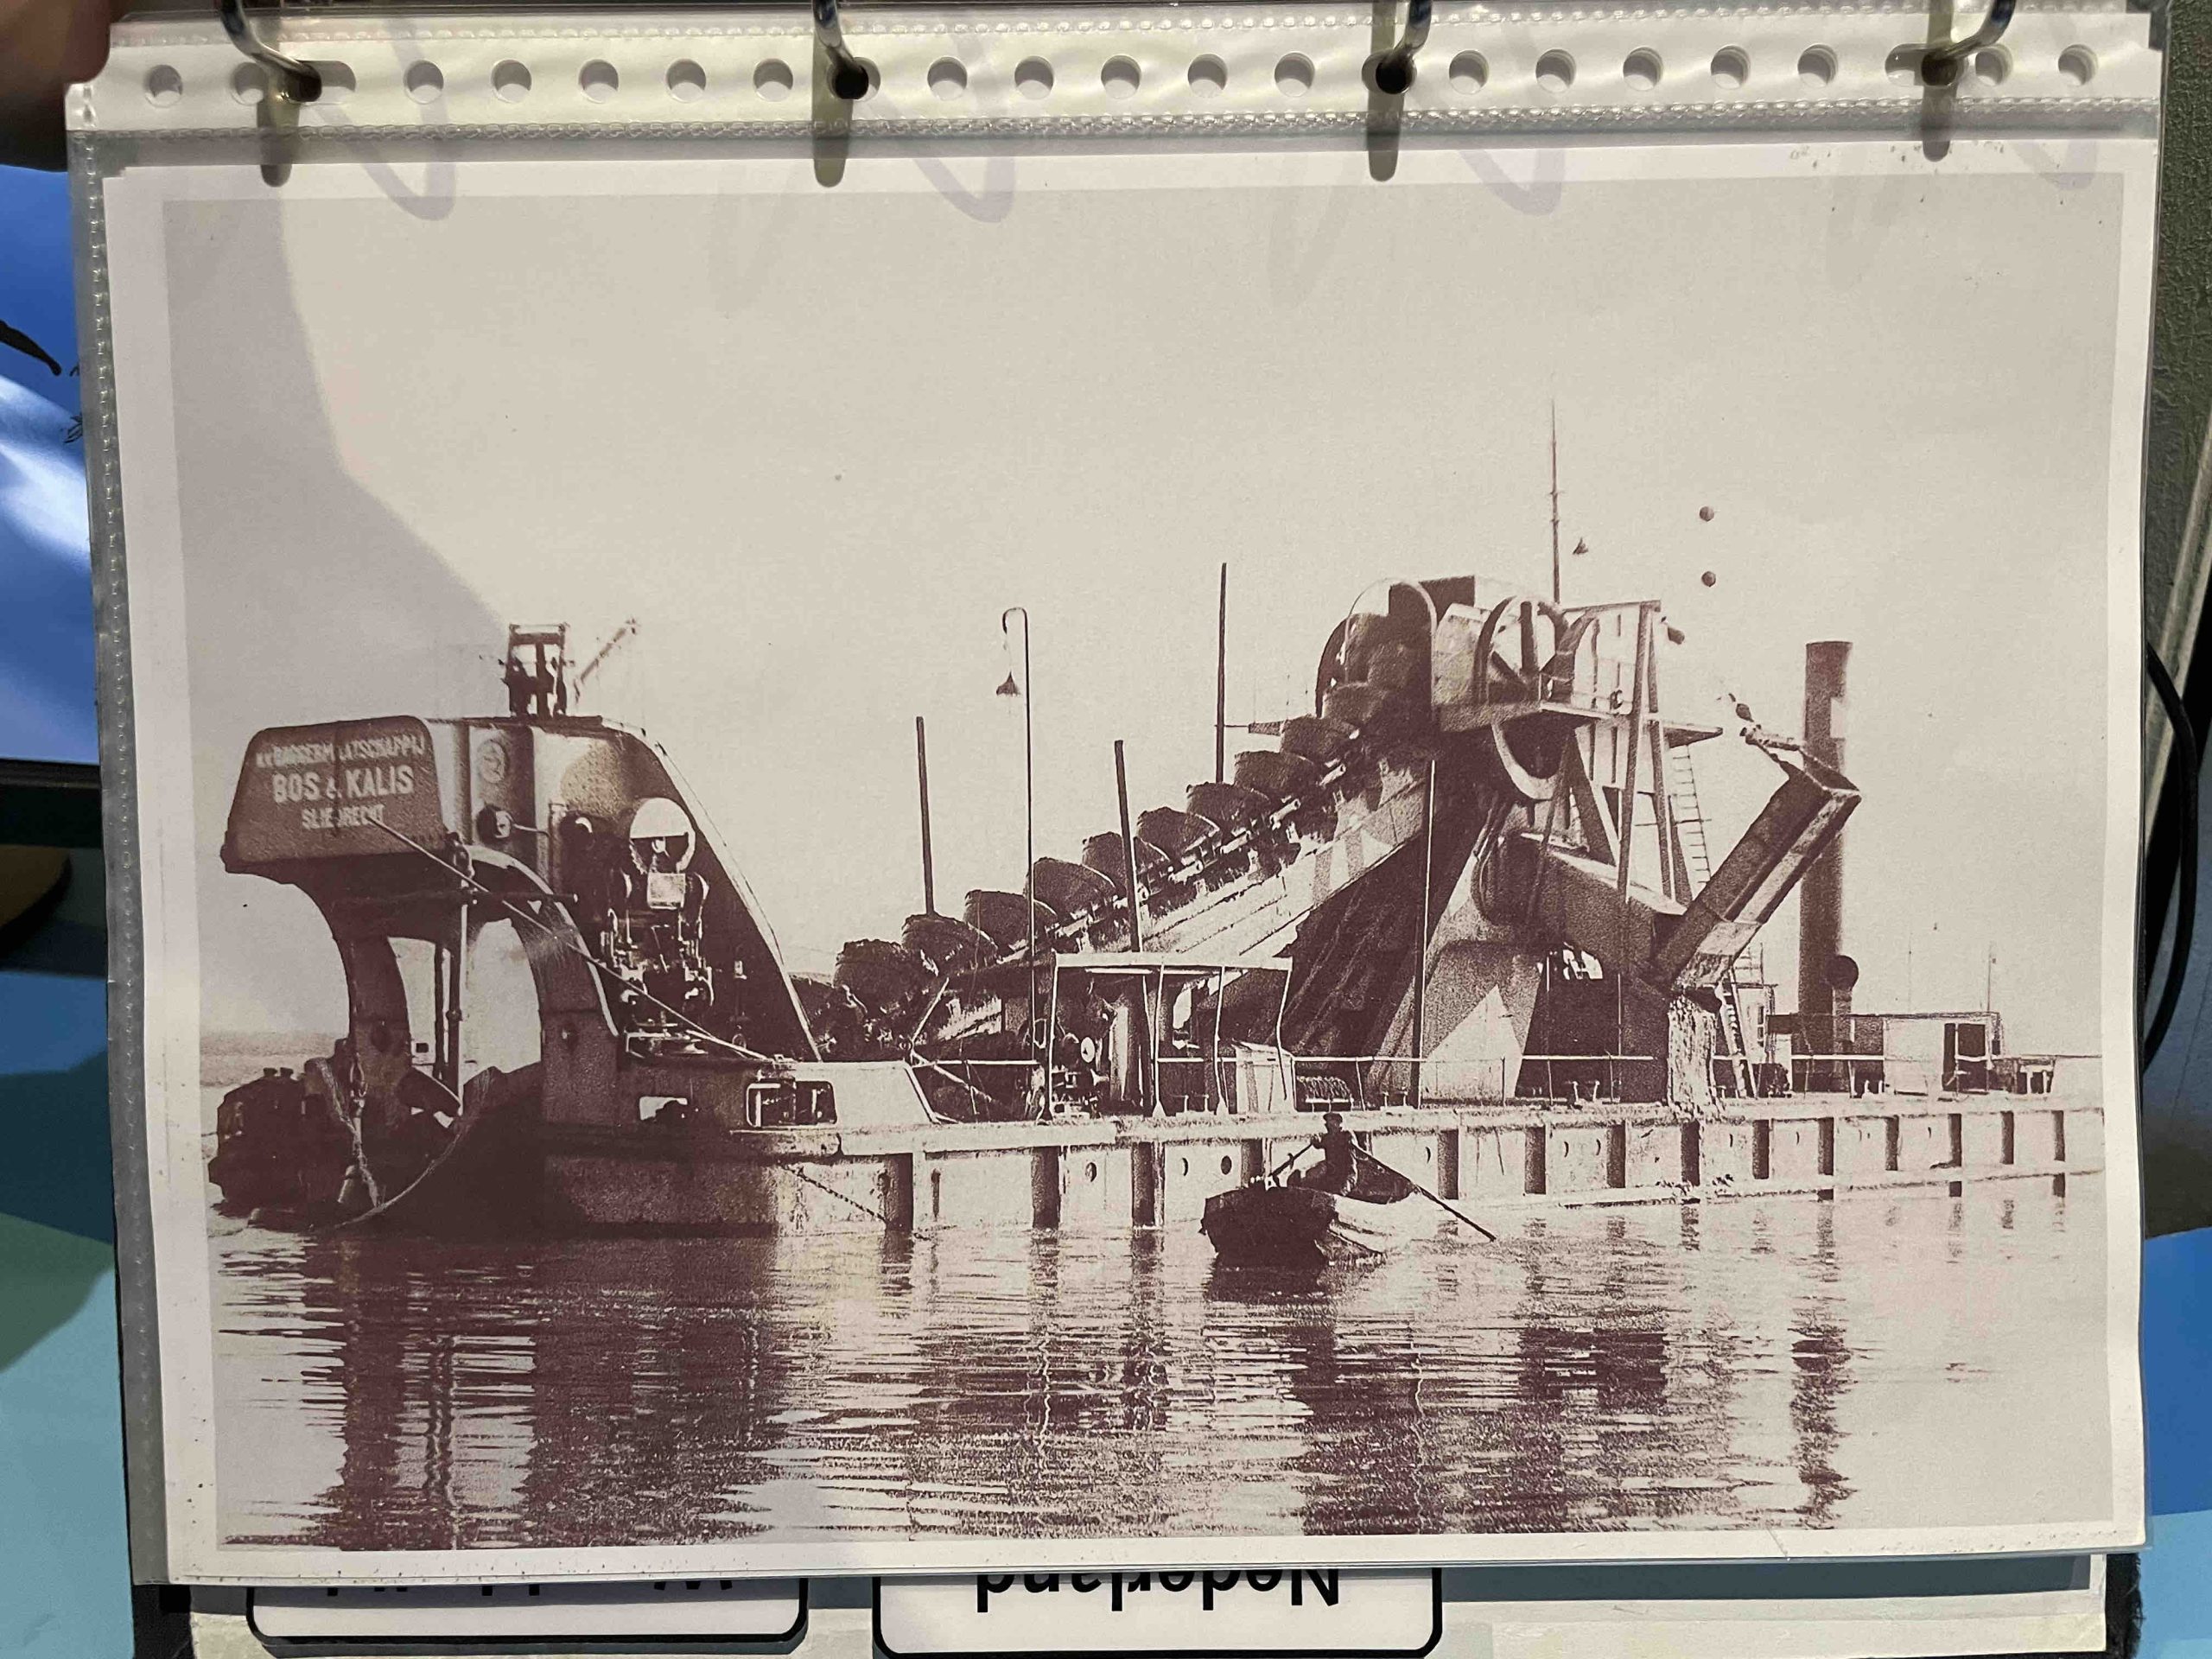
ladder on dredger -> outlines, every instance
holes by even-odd
[[[1688,746],[1668,746],[1669,808],[1693,892],[1701,890],[1711,878],[1712,866],[1692,755]],[[1734,1092],[1739,1097],[1748,1097],[1753,1093],[1753,1081],[1732,967],[1721,976],[1718,987],[1722,1053]]]

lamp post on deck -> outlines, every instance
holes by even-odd
[[[1019,615],[1023,626],[1020,681],[1017,685],[1011,666],[1005,680],[996,688],[996,696],[1020,698],[1023,714],[1025,777],[1025,891],[1027,911],[1026,1002],[1024,1042],[1026,1054],[1033,1042],[1036,1006],[1036,897],[1034,881],[1033,749],[1033,702],[1031,693],[1030,618],[1025,607],[1018,605],[1007,607],[1001,613],[1001,632],[1011,648],[1011,620]]]

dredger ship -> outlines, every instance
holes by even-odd
[[[574,710],[565,626],[511,629],[504,712],[458,719],[396,715],[261,731],[246,748],[221,855],[226,870],[298,887],[326,920],[346,973],[348,1029],[327,1053],[269,1069],[221,1099],[210,1173],[225,1208],[275,1227],[788,1231],[1004,1226],[1112,1230],[1195,1225],[1208,1198],[1265,1175],[1337,1112],[1365,1152],[1445,1198],[1491,1205],[1665,1201],[2031,1177],[2059,1184],[2101,1166],[2101,1114],[2060,1057],[2006,1055],[1995,1013],[1861,1014],[1842,940],[1842,829],[1860,799],[1841,768],[1847,645],[1808,645],[1803,736],[1740,730],[1774,765],[1773,794],[1715,862],[1695,785],[1694,747],[1725,734],[1662,712],[1662,607],[1655,598],[1570,607],[1469,576],[1380,582],[1360,596],[1320,649],[1311,706],[1230,760],[1217,710],[1217,775],[1122,821],[946,914],[929,897],[897,940],[855,940],[825,981],[792,975],[745,881],[667,757],[636,731]],[[1764,924],[1800,888],[1799,1009],[1784,1014],[1745,955]]]

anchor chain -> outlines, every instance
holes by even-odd
[[[891,1218],[881,1211],[842,1191],[814,1179],[795,1165],[785,1166],[787,1172],[804,1183],[839,1198],[872,1217],[887,1229],[893,1227]]]

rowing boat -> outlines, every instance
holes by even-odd
[[[1315,1184],[1262,1179],[1216,1195],[1207,1200],[1200,1226],[1224,1262],[1252,1266],[1302,1266],[1321,1262],[1371,1259],[1415,1240],[1433,1236],[1450,1217],[1419,1196],[1410,1182],[1403,1182],[1395,1195],[1386,1197],[1375,1189],[1386,1184],[1363,1178],[1360,1197]]]

